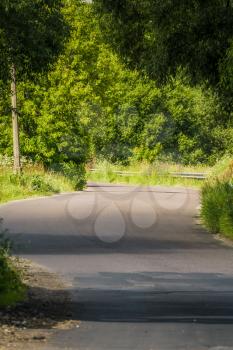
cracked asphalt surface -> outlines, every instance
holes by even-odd
[[[231,247],[215,239],[202,228],[198,219],[199,191],[184,188],[148,187],[135,187],[123,185],[94,184],[90,184],[86,191],[43,198],[11,202],[0,207],[0,214],[15,243],[15,253],[43,265],[62,276],[71,286],[73,317],[81,321],[78,329],[58,331],[48,345],[37,349],[124,350],[132,349],[145,350],[200,350],[205,349],[220,350],[233,349],[233,251]]]

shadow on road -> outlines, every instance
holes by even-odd
[[[59,322],[64,322],[74,320],[79,321],[111,322],[152,323],[160,322],[191,323],[218,324],[233,324],[233,297],[232,292],[204,292],[200,291],[190,292],[162,292],[139,290],[92,290],[85,289],[71,291],[77,296],[69,302],[64,307],[64,303],[40,303],[40,300],[33,304],[25,303],[20,305],[12,310],[12,312],[7,311],[7,317],[2,314],[0,324],[11,324],[15,321],[15,326],[22,327],[22,324],[28,328],[53,328]],[[51,296],[53,292],[46,290],[40,290],[41,294],[50,292]],[[65,292],[56,290],[56,294]],[[23,323],[26,319],[27,324]]]
[[[19,254],[27,254],[31,255],[35,254],[46,255],[65,254],[69,255],[76,254],[110,254],[115,253],[142,254],[161,253],[161,249],[165,255],[169,251],[174,251],[182,249],[187,250],[216,249],[216,248],[220,249],[220,244],[211,239],[205,241],[204,232],[202,239],[194,241],[189,239],[189,237],[181,239],[174,238],[174,240],[170,238],[161,239],[161,235],[156,238],[156,233],[149,235],[125,236],[118,242],[109,244],[100,240],[94,235],[87,236],[63,234],[63,235],[32,233],[34,234],[12,234],[11,232],[10,237],[14,243],[14,253]],[[224,246],[225,250],[232,248]]]
[[[74,304],[72,308],[75,314],[81,320],[107,322],[182,322],[229,323],[233,323],[233,276],[223,274],[207,273],[166,273],[162,272],[122,273],[103,272],[91,275],[80,274],[73,281],[74,288],[72,292]]]
[[[56,323],[73,320],[104,322],[131,322],[135,323],[148,322],[192,322],[212,324],[233,324],[233,276],[223,274],[207,273],[165,273],[161,272],[123,273],[102,272],[93,274],[78,274],[73,279],[73,286],[68,290],[52,290],[44,288],[31,288],[29,300],[12,309],[9,317],[1,317],[1,324],[26,318],[28,328],[40,327],[53,328]]]
[[[77,318],[84,321],[111,322],[182,322],[215,323],[219,324],[226,323],[233,324],[233,302],[232,293],[219,293],[209,292],[205,293],[197,291],[195,292],[184,292],[162,293],[139,291],[121,291],[117,290],[107,291],[95,291],[83,290],[82,293],[86,295],[86,300],[80,300],[73,304],[73,311]]]

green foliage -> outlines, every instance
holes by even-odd
[[[217,182],[213,185],[206,184],[202,191],[202,211],[201,215],[206,226],[211,232],[216,233],[222,233],[228,237],[233,238],[233,189],[232,185],[227,182]]]
[[[214,168],[211,176],[205,185],[202,190],[202,199],[201,216],[205,225],[211,232],[216,233],[221,233],[228,237],[233,239],[233,163],[232,158],[226,157],[218,163]]]
[[[2,0],[0,6],[0,49],[1,53],[0,60],[0,78],[7,80],[9,77],[9,68],[11,64],[15,64],[17,68],[19,78],[29,74],[33,71],[40,71],[44,69],[51,63],[61,50],[65,39],[68,33],[68,28],[62,13],[62,1],[58,0],[45,1],[37,0],[32,1],[28,0]]]
[[[197,86],[193,87],[185,74],[181,71],[175,78],[171,78],[169,82],[163,88],[167,119],[165,128],[166,132],[164,140],[164,148],[167,154],[171,154],[173,159],[178,162],[189,163],[214,163],[217,157],[222,156],[226,149],[222,143],[222,134],[218,135],[216,131],[221,127],[221,122],[220,118],[221,112],[219,105],[218,98],[211,89],[208,89],[204,86]]]
[[[72,78],[68,79],[67,73],[73,74],[69,62],[69,51],[66,56],[61,56],[61,51],[67,38],[69,26],[69,17],[63,7],[63,2],[59,0],[43,2],[39,0],[31,2],[27,0],[13,1],[4,0],[0,6],[1,15],[0,24],[0,47],[2,55],[0,59],[0,78],[0,89],[2,93],[0,99],[0,129],[1,133],[0,151],[5,154],[12,155],[12,143],[10,119],[11,108],[9,98],[7,98],[8,88],[6,84],[11,64],[15,64],[19,82],[18,89],[20,124],[20,137],[22,154],[30,157],[35,161],[39,161],[51,169],[64,167],[64,162],[68,168],[76,166],[76,171],[80,174],[88,154],[88,139],[80,119],[81,111],[79,106],[77,110],[77,95],[73,96],[72,88],[77,89]],[[49,185],[42,184],[42,180],[36,179],[34,187],[50,191]],[[83,186],[83,173],[82,179],[76,180],[76,188]],[[67,62],[67,68],[63,72],[63,67]],[[51,73],[46,72],[48,68],[52,69]],[[60,52],[60,60],[56,61]]]
[[[65,170],[61,173],[55,172],[49,172],[45,170],[41,167],[37,165],[29,164],[25,164],[23,174],[17,175],[12,174],[12,169],[5,166],[0,168],[0,203],[15,199],[25,198],[27,197],[41,195],[46,195],[63,192],[72,191],[83,186],[83,173],[68,174],[69,173],[64,174]]]
[[[9,254],[11,245],[11,243],[7,237],[6,239],[6,231],[2,227],[2,218],[0,221],[0,307],[10,305],[23,300],[25,296],[26,289],[21,280],[21,277],[19,273],[13,266],[10,262],[9,258]]]
[[[0,254],[3,255],[8,255],[12,247],[12,243],[8,237],[7,239],[7,229],[3,229],[3,220],[4,219],[0,218]]]
[[[63,168],[73,167],[73,173],[75,164],[77,174],[82,175],[82,179],[76,180],[76,186],[80,188],[83,183],[84,173],[84,164],[88,156],[89,144],[87,133],[87,127],[85,111],[85,102],[83,98],[86,89],[84,84],[78,78],[70,60],[72,48],[71,43],[67,43],[66,54],[60,56],[58,61],[53,66],[51,72],[40,74],[34,74],[33,79],[35,81],[24,79],[18,86],[18,94],[20,118],[20,137],[22,154],[28,156],[35,161],[41,162],[51,169],[58,169],[62,171]],[[12,153],[11,130],[9,110],[11,109],[4,96],[0,104],[2,108],[0,120],[0,127],[3,132],[0,144],[0,150],[4,153],[10,155]],[[68,22],[69,17],[63,8],[63,14]]]
[[[98,160],[95,165],[95,171],[88,171],[87,176],[89,181],[104,183],[108,182],[111,183],[122,183],[146,186],[150,185],[153,186],[157,185],[174,186],[185,186],[198,188],[202,186],[203,182],[197,179],[175,177],[170,174],[173,172],[206,172],[210,169],[202,165],[196,166],[183,166],[179,164],[167,162],[168,163],[157,161],[153,163],[149,161],[134,161],[127,165],[117,164],[113,164],[105,160],[103,161]]]
[[[127,20],[125,23],[132,32],[126,39],[133,45],[137,43],[139,52],[146,39],[144,55],[148,60],[157,56],[156,50],[164,46],[154,44],[152,23],[145,21],[145,15],[152,6],[159,6],[159,11],[165,11],[170,2],[126,1],[108,2],[108,11],[99,15],[93,5],[70,0],[65,2],[61,16],[70,29],[69,38],[65,44],[64,49],[50,67],[50,71],[32,74],[30,80],[23,75],[18,88],[18,104],[20,123],[20,141],[22,154],[37,162],[43,163],[46,168],[62,172],[72,177],[75,188],[81,188],[85,182],[85,164],[95,158],[126,165],[133,161],[146,161],[151,162],[167,159],[185,164],[213,163],[227,152],[233,152],[233,133],[232,116],[230,111],[231,101],[231,45],[224,51],[228,56],[221,60],[220,69],[221,81],[216,92],[204,82],[193,84],[193,75],[187,67],[181,67],[174,61],[174,69],[167,69],[166,80],[163,85],[159,84],[159,76],[156,72],[164,73],[160,61],[151,62],[148,67],[153,70],[154,74],[145,74],[140,55],[138,55],[139,69],[132,69],[132,65],[127,66],[120,55],[113,50],[112,43],[106,42],[106,34],[102,27],[105,16],[113,16],[111,8],[116,5],[115,10]],[[10,105],[5,84],[0,82],[0,152],[8,156],[12,155],[12,139]],[[180,16],[186,5],[177,4],[178,18],[174,19],[174,8],[170,8],[174,25],[174,31],[178,30]],[[135,34],[140,29],[139,22],[147,25],[146,32],[142,31],[143,41]],[[204,25],[208,11],[218,4],[217,0],[211,8],[210,2],[206,5],[202,20]],[[114,26],[108,29],[114,39],[120,29]],[[200,16],[200,3],[195,15]],[[122,11],[122,6],[127,9],[124,15]],[[135,23],[135,16],[138,12],[139,16]],[[124,34],[124,22],[121,27]],[[192,16],[189,10],[188,18]],[[190,1],[187,6],[192,7]]]
[[[218,178],[226,180],[230,180],[233,175],[232,164],[232,157],[231,155],[227,155],[223,157],[212,167],[210,172],[209,173],[209,177],[210,181],[213,179]]]
[[[48,181],[41,175],[37,174],[33,175],[19,174],[21,175],[15,174],[17,175],[10,175],[9,180],[10,184],[11,184],[18,187],[27,188],[33,192],[46,193],[58,193],[59,189],[54,187],[54,185]]]
[[[222,107],[225,113],[225,119],[228,124],[232,129],[233,125],[233,93],[232,95],[233,87],[233,38],[231,38],[230,45],[230,46],[225,57],[221,63],[220,66],[220,81],[219,88],[221,96],[222,102]],[[233,147],[231,142],[231,151],[233,151]],[[232,131],[231,136],[233,133]]]
[[[99,19],[104,38],[120,56],[128,66],[139,71],[142,76],[149,76],[161,90],[160,105],[155,115],[145,122],[145,128],[136,131],[141,135],[135,145],[136,158],[153,161],[157,157],[168,157],[176,161],[187,163],[207,162],[213,163],[227,152],[231,153],[233,149],[233,117],[232,110],[233,102],[232,87],[233,82],[232,67],[233,47],[232,43],[233,33],[233,1],[222,1],[218,0],[202,2],[198,0],[184,1],[177,1],[103,0],[94,0],[94,7]]]
[[[84,164],[78,167],[77,166],[75,163],[70,162],[68,163],[64,163],[62,167],[60,169],[66,178],[70,179],[70,181],[75,191],[76,190],[82,190],[86,184],[86,174]]]
[[[47,183],[40,175],[33,175],[31,181],[31,186],[32,190],[36,191],[51,192],[57,193],[60,191],[57,189],[53,188],[51,184]]]
[[[233,4],[231,0],[208,0],[204,2],[199,0],[178,0],[174,1],[166,0],[94,0],[96,10],[100,17],[103,30],[107,39],[112,45],[130,65],[146,72],[155,79],[165,80],[166,76],[176,73],[177,67],[187,67],[195,82],[207,79],[214,83],[219,81],[218,66],[224,57],[229,46],[229,40],[233,35]]]

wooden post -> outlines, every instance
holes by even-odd
[[[13,63],[11,66],[11,96],[12,112],[12,116],[13,136],[13,146],[14,166],[14,171],[16,174],[20,174],[21,172],[20,154],[19,133],[18,117],[17,106],[17,100],[16,79],[16,71],[15,66]]]

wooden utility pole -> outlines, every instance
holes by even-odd
[[[12,112],[12,116],[13,136],[13,145],[14,165],[14,171],[16,174],[20,174],[21,172],[20,154],[19,133],[18,117],[17,106],[17,100],[16,79],[16,71],[15,66],[13,63],[11,66],[11,96]]]

